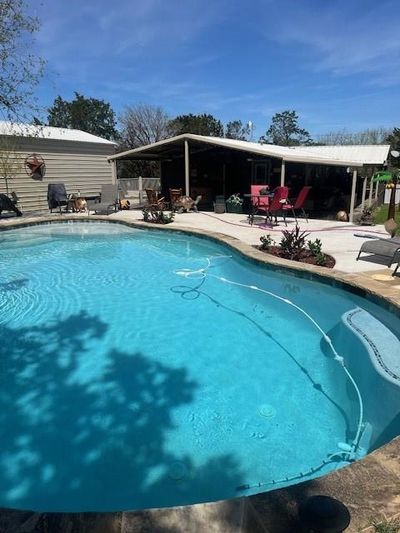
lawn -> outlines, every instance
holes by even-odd
[[[388,207],[388,205],[381,205],[374,213],[374,223],[377,224],[384,224],[387,219]],[[400,211],[398,210],[398,206],[396,206],[395,219],[395,220],[399,225],[399,229],[396,231],[399,232],[400,226]]]

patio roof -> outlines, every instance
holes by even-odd
[[[214,146],[241,151],[260,156],[277,158],[287,162],[294,162],[341,166],[361,167],[365,164],[384,164],[389,151],[389,145],[375,146],[339,146],[287,147],[269,144],[263,144],[224,138],[204,136],[192,134],[183,134],[148,145],[126,151],[110,156],[108,160],[160,160],[176,155],[181,155],[185,141],[191,141],[191,143]]]

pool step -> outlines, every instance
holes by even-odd
[[[391,331],[372,315],[359,307],[342,314],[342,322],[361,340],[368,352],[371,360],[378,373],[387,380],[400,387],[400,341]]]

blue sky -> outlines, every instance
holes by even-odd
[[[224,122],[235,119],[252,120],[256,126],[255,137],[263,135],[273,113],[294,108],[300,116],[301,125],[314,134],[344,129],[352,131],[381,126],[400,126],[400,39],[397,0],[213,0],[113,0],[31,0],[30,6],[43,22],[36,43],[37,51],[48,61],[46,74],[38,93],[41,105],[49,106],[57,94],[67,99],[72,98],[74,91],[110,102],[118,115],[128,105],[147,103],[162,105],[171,116],[183,113],[211,113]]]

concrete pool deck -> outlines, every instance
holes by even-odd
[[[0,511],[0,532],[42,532],[63,531],[84,533],[95,532],[162,532],[281,533],[300,532],[304,531],[298,520],[298,505],[312,495],[323,494],[332,496],[340,500],[349,508],[352,518],[351,526],[345,531],[373,533],[374,529],[370,525],[370,519],[382,520],[400,517],[400,437],[347,467],[324,476],[285,488],[252,496],[206,504],[131,512],[101,513],[40,513],[4,509]],[[279,238],[282,227],[271,229],[245,227],[245,215],[225,215],[226,220],[215,220],[213,214],[187,214],[177,215],[175,223],[165,226],[150,225],[140,222],[141,212],[132,211],[113,214],[109,216],[90,216],[90,220],[119,221],[137,226],[165,230],[184,230],[219,240],[255,261],[289,269],[314,278],[325,278],[361,291],[367,297],[373,297],[388,302],[400,317],[400,278],[391,278],[391,271],[387,267],[367,264],[367,270],[346,270],[346,262],[343,258],[343,268],[331,270],[287,261],[265,254],[248,245],[257,244],[261,234],[271,233]],[[352,227],[345,223],[324,222],[324,227],[316,225],[322,221],[312,221],[307,225],[303,220],[302,229],[315,229],[310,238],[321,238],[325,251],[335,255],[339,263],[341,250],[357,266],[365,262],[356,263],[355,258],[363,240],[351,234],[360,231],[368,233],[378,231],[379,235],[385,236],[384,230],[377,226],[368,228]],[[0,221],[0,230],[15,227],[45,222],[88,219],[85,215],[55,215],[43,217],[25,217],[21,219],[8,219]],[[391,279],[389,285],[382,277]],[[214,230],[210,224],[217,224]],[[223,215],[215,215],[220,219]]]

